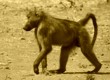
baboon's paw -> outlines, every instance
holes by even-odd
[[[39,74],[39,69],[38,68],[34,68],[34,72],[37,74]]]
[[[46,69],[42,71],[42,75],[43,74],[47,76],[49,76],[53,75],[51,72]]]
[[[65,70],[61,70],[60,69],[56,70],[51,70],[49,71],[53,74],[60,74],[64,73]]]
[[[86,73],[94,73],[92,74],[98,73],[98,72],[100,69],[102,65],[101,63],[98,67],[96,67],[93,71],[89,71]]]

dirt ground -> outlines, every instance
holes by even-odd
[[[25,24],[26,20],[26,7],[32,7],[33,3],[28,0],[23,0],[24,2],[18,0],[12,1],[14,0],[0,0],[0,80],[110,80],[110,32],[110,3],[106,3],[95,5],[91,7],[82,6],[78,7],[74,6],[70,9],[70,5],[64,4],[63,7],[60,3],[60,5],[56,5],[57,3],[52,8],[52,4],[49,4],[49,6],[45,5],[43,7],[45,10],[54,16],[60,18],[68,19],[72,20],[76,20],[76,21],[85,16],[87,12],[92,12],[96,15],[99,28],[97,41],[96,42],[94,49],[95,52],[97,57],[102,64],[102,67],[98,74],[86,74],[85,72],[94,68],[92,64],[83,56],[79,48],[78,48],[70,54],[70,56],[67,65],[67,69],[65,73],[63,74],[57,74],[49,76],[44,75],[42,74],[36,75],[33,71],[33,63],[39,53],[38,48],[36,41],[34,37],[34,30],[30,31],[31,32],[26,32],[22,29]],[[53,46],[53,50],[48,56],[48,70],[57,69],[59,65],[60,46]],[[92,36],[93,32],[93,26],[91,22],[91,20],[87,25],[89,31],[91,36]],[[36,2],[35,6],[36,6],[42,5],[42,3],[39,3],[39,5]],[[41,73],[41,64],[39,67]]]

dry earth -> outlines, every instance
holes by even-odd
[[[62,0],[62,2],[59,0],[51,0],[46,0],[48,1],[42,0],[43,1],[37,0],[31,0],[33,1],[25,0],[0,0],[0,80],[110,80],[110,30],[110,3],[97,3],[94,2],[99,0],[96,0],[91,2],[87,2],[87,4],[83,2],[84,4],[79,0],[75,2],[77,4],[75,5],[71,5],[70,2],[65,2],[66,0]],[[94,68],[90,63],[81,53],[79,48],[72,52],[69,58],[69,59],[66,72],[63,74],[59,74],[48,76],[41,74],[38,75],[34,74],[33,69],[33,63],[39,52],[38,51],[38,47],[36,41],[34,37],[33,30],[30,32],[26,32],[22,30],[23,27],[26,21],[26,8],[28,7],[32,7],[33,5],[34,3],[34,6],[39,6],[43,8],[44,10],[48,12],[54,16],[59,18],[63,18],[73,20],[78,20],[86,15],[87,12],[92,12],[96,15],[99,28],[97,41],[96,42],[94,49],[98,58],[103,65],[101,69],[98,74],[85,74],[86,71],[91,70]],[[60,51],[60,47],[53,46],[53,51],[48,56],[48,68],[49,70],[58,68],[59,55]],[[93,30],[91,20],[87,25],[89,31],[91,36],[92,36]],[[39,67],[41,73],[41,64]],[[84,0],[85,2],[88,0]],[[72,0],[67,0],[69,1],[71,1]],[[51,3],[55,2],[54,3],[54,4]],[[91,5],[88,4],[90,3]]]

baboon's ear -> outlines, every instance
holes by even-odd
[[[33,7],[33,11],[35,15],[36,14],[39,15],[39,11],[40,11],[39,7]]]
[[[26,6],[25,11],[26,16],[30,14],[31,12],[32,14],[32,9],[27,7]]]
[[[41,9],[39,12],[39,16],[42,16],[44,13]]]
[[[27,15],[30,11],[30,10],[27,6],[25,9],[25,14]]]
[[[25,10],[28,11],[29,11],[29,8],[27,6]]]
[[[35,14],[40,16],[43,15],[44,12],[43,12],[42,8],[38,7],[36,7],[34,8]]]
[[[32,7],[30,8],[26,7],[26,11],[27,15],[29,13],[35,14],[37,10],[36,11],[36,7]]]
[[[35,6],[34,9],[35,13],[37,9]]]
[[[33,11],[36,15],[37,8],[35,7],[32,9],[34,10]]]

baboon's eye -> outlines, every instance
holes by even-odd
[[[39,17],[39,14],[35,14],[35,16]]]
[[[30,17],[28,14],[27,16],[28,20]]]

